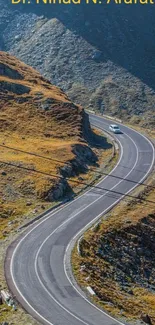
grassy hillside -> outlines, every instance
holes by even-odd
[[[94,141],[95,135],[90,128],[87,116],[81,108],[72,103],[66,95],[59,89],[51,84],[36,71],[5,52],[0,52],[0,149],[1,153],[0,162],[0,191],[1,195],[0,199],[1,237],[5,237],[16,222],[16,228],[21,221],[20,216],[31,213],[32,215],[42,211],[50,204],[58,200],[62,200],[66,195],[72,195],[77,192],[80,186],[78,183],[69,181],[65,178],[69,178],[77,182],[81,174],[83,174],[83,181],[89,181],[90,174],[94,177],[94,172],[88,174],[89,166],[98,166],[103,155],[106,163],[108,158],[112,153],[112,145],[107,143],[106,138],[96,135],[97,140],[101,142],[101,150],[90,147],[90,141]]]
[[[72,260],[74,273],[78,281],[85,291],[88,284],[92,287],[96,294],[94,301],[101,306],[104,310],[122,320],[135,321],[141,319],[141,315],[149,315],[153,324],[155,324],[155,249],[155,209],[154,205],[146,201],[154,201],[155,195],[155,189],[145,189],[141,186],[139,190],[139,197],[147,200],[137,202],[132,200],[122,202],[110,213],[103,218],[100,223],[90,230],[86,232],[80,244],[81,256],[78,255],[77,248],[74,249]],[[153,186],[155,185],[155,174],[148,183]],[[82,265],[85,265],[84,271],[80,271]]]
[[[58,202],[62,202],[65,197],[73,196],[88,187],[85,184],[90,184],[101,176],[95,171],[103,170],[107,173],[111,167],[111,162],[115,165],[115,157],[113,158],[113,146],[107,139],[96,130],[91,130],[88,119],[82,108],[72,103],[63,91],[54,86],[36,71],[5,52],[0,52],[0,288],[7,288],[4,277],[4,271],[3,266],[5,254],[7,247],[18,235],[18,228],[25,223],[46,209],[53,206]],[[18,306],[17,312],[13,312],[11,308],[1,304],[0,309],[0,320],[9,322],[9,324],[18,324],[23,325],[27,324],[34,325],[38,324]],[[80,185],[81,180],[84,184]]]

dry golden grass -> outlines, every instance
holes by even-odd
[[[1,229],[0,238],[7,234],[12,228],[8,226],[8,222],[16,218],[16,223],[11,226],[13,227],[18,226],[21,221],[21,215],[25,215],[34,210],[38,201],[42,205],[48,206],[50,204],[44,200],[44,195],[55,183],[57,179],[54,177],[46,176],[16,168],[0,164],[0,191],[2,195],[0,199],[1,205],[0,211],[2,215],[6,214],[6,218],[1,216]],[[47,157],[52,157],[61,161],[66,161],[71,160],[76,157],[72,152],[72,143],[68,142],[58,141],[53,142],[49,140],[39,141],[29,137],[28,141],[22,139],[16,134],[12,137],[8,136],[5,142],[6,146],[20,149],[28,152],[32,152],[36,154],[40,154]],[[23,153],[1,147],[1,161],[5,161],[44,172],[53,175],[59,175],[59,168],[65,164],[54,161]],[[82,174],[76,177],[72,177],[68,182],[75,192],[77,193],[84,188],[84,185],[72,182],[72,181],[79,181],[79,177],[82,177],[83,182],[90,183],[95,180],[97,176],[94,170],[88,173]],[[112,155],[112,149],[107,150],[96,150],[96,154],[98,154],[99,164],[105,167]],[[2,134],[0,134],[0,143],[4,143]],[[115,163],[116,157],[115,158],[110,165],[110,168]],[[28,207],[27,204],[30,200],[32,206]],[[2,175],[4,171],[7,175]],[[39,212],[43,211],[40,208]],[[18,217],[19,215],[19,220],[17,223]]]
[[[50,205],[45,200],[46,195],[53,186],[59,181],[60,173],[60,169],[67,163],[77,158],[72,149],[77,145],[85,145],[87,150],[88,143],[83,138],[84,121],[85,117],[82,108],[75,106],[60,89],[52,85],[35,70],[6,53],[0,51],[0,72],[1,70],[0,82],[2,86],[0,90],[0,149],[1,153],[0,162],[0,201],[1,227],[0,238],[6,237],[12,228],[16,228],[22,220],[21,216],[29,215],[35,208],[38,203],[37,213]],[[95,154],[99,157],[99,163],[103,162],[105,157],[104,165],[111,156],[112,148],[100,150],[94,149]],[[17,168],[3,164],[2,162],[10,163],[15,165],[49,174],[48,176],[31,171]],[[83,175],[85,181],[94,179],[94,172]],[[70,181],[71,188],[77,193],[79,192],[79,185]],[[10,221],[17,219],[10,227]],[[20,88],[26,86],[30,91],[26,92],[25,88]],[[79,176],[73,179],[78,180]],[[18,93],[22,89],[22,94]],[[41,154],[42,158],[37,156]],[[40,207],[44,204],[43,208]]]
[[[52,85],[35,70],[6,53],[0,51],[0,67],[1,71],[0,82],[3,86],[0,90],[0,144],[10,148],[0,147],[1,155],[0,160],[6,162],[40,171],[44,173],[60,176],[60,168],[64,166],[64,163],[76,158],[72,151],[75,144],[80,144],[83,139],[82,133],[83,125],[83,110],[77,106],[73,105],[66,95],[59,89]],[[21,221],[21,215],[29,214],[35,207],[39,201],[41,206],[43,201],[46,208],[49,204],[44,199],[45,195],[59,179],[54,177],[46,176],[32,172],[8,166],[0,163],[0,202],[1,226],[0,239],[7,235],[11,228],[8,224],[13,219],[18,219],[12,227],[18,226]],[[30,93],[17,94],[21,86],[26,86],[30,88]],[[29,155],[27,152],[40,155],[44,157],[60,160],[60,163],[33,155]],[[26,205],[29,200],[32,206]],[[24,152],[17,151],[12,149],[20,150]],[[38,212],[42,212],[41,207]]]
[[[83,138],[84,119],[85,117],[82,108],[74,105],[62,91],[56,87],[52,85],[37,72],[4,52],[0,52],[0,63],[1,73],[0,82],[3,87],[0,90],[0,146],[0,150],[1,154],[0,161],[14,164],[14,165],[41,171],[41,172],[56,175],[56,178],[35,173],[31,171],[17,168],[0,162],[0,287],[6,288],[3,271],[3,266],[4,258],[7,247],[14,238],[18,236],[17,228],[57,202],[49,202],[45,200],[46,194],[59,179],[60,173],[60,167],[64,166],[65,162],[69,162],[78,157],[73,152],[73,148],[77,145],[90,146]],[[18,307],[18,311],[14,313],[3,305],[0,308],[0,321],[4,320],[14,324],[25,325],[25,324],[34,325],[38,324],[34,320]],[[117,154],[112,161],[112,147],[107,148],[91,148],[99,159],[98,163],[102,170],[108,165],[107,170],[116,162]],[[86,182],[93,183],[97,177],[94,170],[84,174],[80,174],[72,178],[68,182],[76,194],[85,188],[85,186],[70,182],[72,180],[80,180],[80,176]],[[21,86],[24,87],[29,87],[30,91],[19,96],[17,93]],[[60,163],[53,160],[51,158],[57,159]],[[36,156],[41,154],[44,158]],[[33,156],[27,153],[33,153]]]
[[[50,96],[51,97],[57,100],[71,102],[68,98],[58,87],[54,86],[44,78],[41,76],[39,72],[27,65],[23,63],[14,57],[9,55],[8,53],[0,51],[0,64],[6,65],[5,66],[5,74],[1,75],[0,77],[0,81],[9,81],[10,83],[10,79],[12,79],[12,83],[16,83],[17,82],[24,85],[29,86],[31,90],[30,94],[34,94],[41,91],[44,95],[46,97]]]
[[[0,164],[0,190],[1,196],[0,200],[1,206],[0,211],[2,215],[1,220],[1,227],[0,238],[3,237],[3,233],[10,232],[11,228],[7,223],[15,218],[16,218],[16,223],[11,226],[13,227],[18,226],[21,219],[21,215],[29,214],[29,212],[34,210],[37,202],[40,201],[40,205],[44,204],[46,207],[49,203],[44,201],[44,193],[47,193],[50,188],[54,185],[57,179],[54,177],[46,176],[16,168]],[[67,161],[73,159],[74,155],[72,152],[72,145],[76,142],[70,141],[62,141],[55,139],[50,140],[50,139],[28,137],[28,138],[22,140],[22,136],[15,132],[9,134],[4,132],[0,134],[0,144],[5,143],[5,145],[11,148],[16,148],[28,152],[41,155],[49,158],[52,157],[61,161]],[[59,175],[59,168],[64,166],[58,162],[46,159],[20,152],[11,149],[0,147],[1,152],[1,156],[0,160],[36,170],[50,174]],[[31,201],[31,206],[27,208],[27,202]],[[7,218],[3,217],[4,211]],[[3,171],[7,174],[3,176]],[[18,216],[20,220],[17,222]]]

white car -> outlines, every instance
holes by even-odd
[[[113,132],[113,133],[117,133],[117,134],[121,133],[121,131],[118,125],[111,124],[109,127],[109,130]]]

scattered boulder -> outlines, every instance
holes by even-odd
[[[94,60],[98,60],[101,56],[101,51],[97,50],[94,50],[91,56],[92,59]]]
[[[15,37],[15,41],[20,41],[21,40],[21,36],[20,35],[16,35]]]
[[[27,201],[26,206],[31,206],[32,204],[32,202],[28,202]]]
[[[3,290],[1,290],[1,294],[2,300],[3,302],[8,303],[11,298],[11,296],[7,291]]]
[[[47,111],[49,110],[51,106],[54,102],[51,98],[49,98],[43,101],[44,102],[39,103],[39,107],[44,110]],[[41,92],[40,95],[41,97]]]
[[[6,176],[8,174],[4,171],[2,171],[1,174],[2,176]]]
[[[151,325],[152,324],[150,316],[147,314],[141,314],[141,317],[142,321],[146,323],[146,324],[150,324]]]
[[[13,221],[9,221],[8,224],[8,226],[11,226],[13,223]]]
[[[71,187],[69,185],[66,179],[61,179],[55,186],[51,188],[51,189],[47,194],[47,198],[49,201],[58,200],[66,196],[68,195],[66,194],[72,193]]]
[[[61,175],[64,177],[69,177],[74,175],[74,173],[71,165],[65,165],[61,168],[60,169]]]

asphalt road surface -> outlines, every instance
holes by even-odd
[[[104,190],[93,188],[55,212],[48,213],[45,218],[29,228],[25,234],[12,244],[8,251],[5,264],[6,276],[10,289],[24,308],[35,318],[42,324],[65,325],[112,325],[120,323],[116,320],[105,313],[91,303],[80,289],[75,285],[75,281],[70,276],[70,267],[67,260],[71,242],[85,227],[98,219],[102,215],[119,202],[123,195],[128,193],[137,186],[135,182],[143,182],[153,167],[154,161],[154,148],[150,141],[140,134],[130,128],[120,125],[121,129],[123,133],[116,135],[120,145],[120,158],[112,173],[101,181],[98,186]],[[90,123],[107,131],[111,121],[90,114]]]

